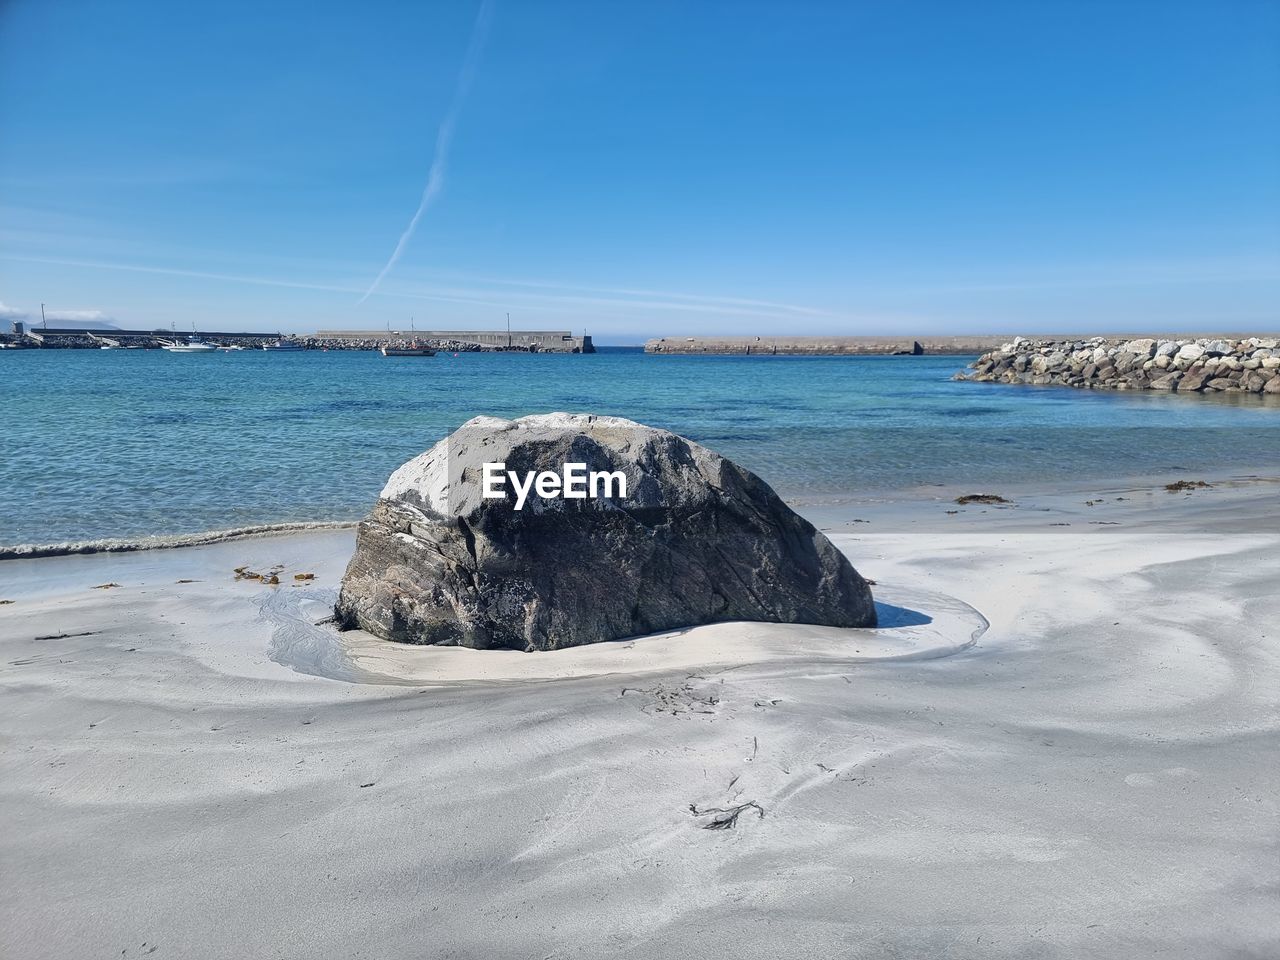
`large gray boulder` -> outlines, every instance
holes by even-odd
[[[336,609],[338,624],[401,642],[528,650],[548,650],[716,622],[750,620],[855,627],[875,625],[876,615],[869,586],[825,536],[785,505],[764,481],[730,461],[675,434],[618,418],[556,413],[511,421],[479,417],[393,473],[369,517],[359,525],[356,550],[344,577]],[[485,498],[485,463],[502,463],[524,480],[528,471],[563,473],[565,463],[585,464],[588,472],[620,472],[626,479],[626,497],[598,483],[593,498],[539,497],[535,486],[519,509],[509,481],[499,499]]]

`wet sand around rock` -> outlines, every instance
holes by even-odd
[[[349,529],[264,537],[172,550],[0,563],[0,730],[0,805],[3,815],[0,951],[18,956],[724,956],[1267,956],[1280,950],[1275,904],[1280,787],[1279,484],[1265,478],[1211,479],[1213,487],[1168,493],[1161,480],[1146,487],[939,491],[924,501],[844,504],[809,513],[875,584],[882,626],[868,631],[736,623],[547,654],[400,647],[323,624],[353,541]],[[1012,505],[955,505],[964,493],[1003,495]],[[279,586],[237,577],[234,570],[278,571]]]

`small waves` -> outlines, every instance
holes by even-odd
[[[103,539],[47,544],[0,545],[0,560],[31,559],[85,554],[118,553],[208,545],[254,537],[306,531],[350,529],[357,525],[352,521],[318,521],[251,525],[223,530],[186,534],[151,536],[138,539]]]

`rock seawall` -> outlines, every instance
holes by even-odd
[[[1034,385],[1056,385],[1087,389],[1154,390],[1178,392],[1280,394],[1280,339],[1273,337],[1251,337],[1244,339],[1171,339],[1147,338],[1122,340],[1099,337],[1070,340],[1036,340],[1019,337],[978,358],[967,371],[956,374],[956,380]]]

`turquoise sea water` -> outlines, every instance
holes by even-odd
[[[392,360],[364,352],[174,355],[158,351],[0,351],[0,397],[6,417],[0,443],[0,544],[196,532],[261,523],[359,518],[369,508],[390,472],[477,413],[507,416],[561,410],[620,415],[680,432],[754,469],[787,498],[813,500],[848,494],[880,494],[942,482],[982,485],[1134,476],[1180,470],[1280,469],[1280,404],[1252,396],[1206,398],[956,383],[949,378],[967,359],[951,357],[772,358],[647,356],[634,349],[590,355],[469,354]]]

